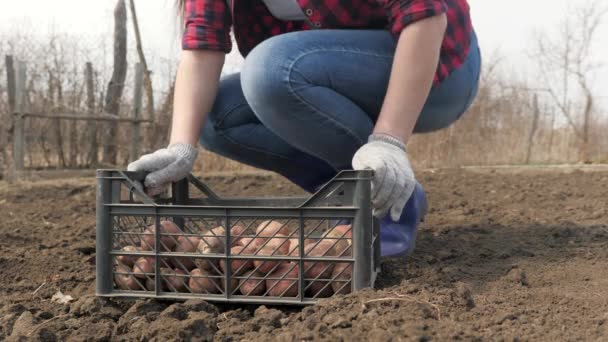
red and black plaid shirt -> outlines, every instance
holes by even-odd
[[[246,56],[255,46],[270,37],[293,31],[313,29],[388,29],[396,38],[407,25],[418,20],[444,13],[447,15],[448,25],[441,51],[439,64],[435,77],[435,83],[439,82],[462,64],[468,53],[472,28],[467,0],[352,0],[348,1],[326,0],[297,0],[304,13],[308,16],[308,21],[284,21],[274,17],[261,0],[235,0],[232,16],[226,0],[186,0],[185,11],[185,29],[182,44],[184,50],[203,49],[231,52],[230,28],[233,27],[236,41],[242,55]]]

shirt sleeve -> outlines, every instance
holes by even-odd
[[[231,51],[232,46],[230,38],[231,16],[230,10],[224,0],[186,0],[184,8],[184,31],[182,39],[182,48],[185,50],[208,50],[223,51],[227,53]]]
[[[393,35],[398,36],[405,27],[416,21],[441,14],[446,13],[447,9],[447,5],[445,0],[378,0],[384,7],[387,12],[389,24],[389,28]]]

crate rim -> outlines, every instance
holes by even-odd
[[[302,196],[290,197],[286,196],[280,197],[221,197],[215,194],[212,189],[206,188],[211,192],[210,197],[220,200],[228,201],[251,200],[274,200],[278,201],[285,200],[301,200],[301,204],[276,207],[270,206],[230,205],[230,203],[219,205],[206,205],[166,204],[158,203],[138,188],[135,182],[143,180],[148,173],[141,171],[128,171],[117,169],[96,169],[96,179],[119,180],[123,180],[131,185],[130,190],[140,196],[144,203],[122,204],[104,204],[105,206],[114,207],[130,207],[147,208],[151,207],[164,208],[170,208],[174,209],[179,208],[189,209],[196,208],[203,209],[205,208],[218,210],[227,209],[249,209],[253,208],[261,210],[300,210],[313,209],[340,210],[350,211],[360,209],[358,206],[335,206],[307,207],[306,205],[312,201],[329,186],[336,181],[355,181],[366,180],[370,181],[373,177],[374,173],[372,169],[358,170],[343,170],[339,172],[313,193],[308,196]],[[190,181],[194,180],[203,184],[199,178],[190,173],[186,178]],[[109,176],[101,175],[108,172],[120,174],[123,177]],[[344,177],[344,175],[355,174],[355,176]]]

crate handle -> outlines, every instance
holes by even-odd
[[[143,183],[145,179],[149,172],[145,171],[118,171],[125,179],[135,193],[141,197],[142,201],[148,204],[155,204],[154,200],[138,187],[135,181]],[[209,198],[212,199],[219,199],[220,197],[214,192],[204,183],[192,174],[185,177],[189,182]]]
[[[303,208],[309,206],[313,206],[321,201],[325,198],[330,197],[335,193],[343,189],[344,182],[362,180],[371,180],[373,176],[373,170],[343,170],[337,173],[330,181],[323,185],[305,201],[298,208]]]
[[[140,188],[136,182],[136,181],[142,184],[149,172],[143,171],[118,171],[119,173],[130,186],[130,191],[137,195],[144,203],[152,205],[156,205],[153,199]]]
[[[208,198],[217,200],[221,198],[214,192],[204,183],[199,179],[190,173],[187,178],[188,178],[189,182],[192,184],[199,190],[204,194],[208,196]]]
[[[142,182],[144,181],[146,177],[150,172],[146,171],[119,171],[122,175],[126,177],[130,180],[139,181],[137,182]]]

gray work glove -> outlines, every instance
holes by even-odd
[[[186,177],[192,171],[193,165],[198,153],[197,148],[189,144],[177,143],[171,145],[166,148],[160,149],[150,154],[144,155],[137,160],[129,164],[127,168],[128,171],[147,171],[151,172],[145,178],[144,185],[148,194],[154,196],[163,193],[166,187],[172,182],[178,181]]]
[[[368,142],[359,149],[354,156],[352,161],[352,165],[355,170],[371,169],[375,172],[372,181],[372,203],[374,216],[381,218],[385,216],[390,210],[391,219],[396,222],[398,221],[405,205],[415,189],[416,184],[416,180],[408,158],[404,144],[399,140],[389,135],[381,134],[374,134],[369,137]]]

